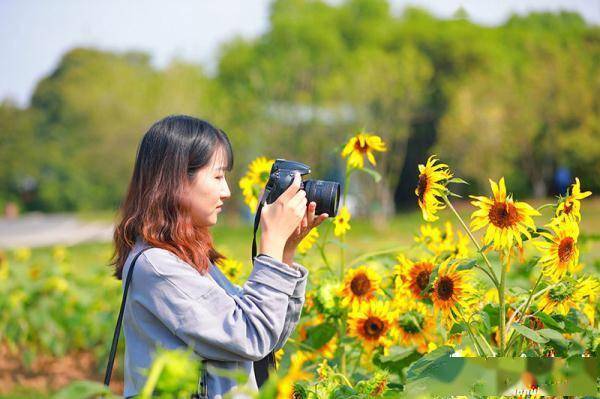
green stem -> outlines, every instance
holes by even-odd
[[[472,331],[469,323],[468,322],[464,322],[467,327],[467,331],[474,345],[475,349],[477,352],[478,356],[483,356],[483,350],[477,341]]]
[[[344,247],[345,235],[343,235],[339,238],[342,245],[340,248],[340,280],[343,280],[344,276],[345,268],[345,252]],[[343,201],[342,206],[345,207],[346,205],[347,196],[349,183],[349,178],[352,171],[347,162],[346,166],[346,170],[344,182]]]
[[[482,267],[480,270],[484,271],[492,281],[497,289],[499,286],[499,284],[490,261],[482,250],[481,247],[466,224],[462,218],[456,210],[446,195],[443,196],[444,201],[455,215],[458,219],[466,233],[467,233],[471,240],[477,248],[478,252],[483,258],[488,268],[487,272]]]
[[[357,358],[353,368],[352,373],[351,375],[355,373],[357,368],[360,363],[360,360],[362,356],[364,349],[364,348],[362,345],[360,348],[360,351]]]
[[[149,373],[147,380],[142,390],[140,397],[143,399],[147,399],[151,398],[160,376],[165,365],[164,357],[160,357],[152,366]]]
[[[540,282],[542,278],[543,274],[541,272],[535,284],[530,293],[522,311],[521,314],[526,315],[527,312],[536,289]],[[507,333],[516,317],[520,311],[520,308],[517,308],[509,320],[506,327],[507,331],[505,332]]]
[[[505,330],[506,314],[505,291],[506,277],[508,265],[503,263],[502,266],[500,284],[498,291],[500,306],[500,318],[499,322],[500,336],[500,342],[499,355],[500,357],[504,356],[505,344]],[[508,263],[508,254],[506,257]]]

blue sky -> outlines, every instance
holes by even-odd
[[[132,0],[128,1],[112,0],[0,0],[0,53],[2,57],[0,64],[0,100],[9,97],[21,105],[26,105],[37,81],[52,71],[64,53],[75,46],[92,46],[109,50],[142,50],[151,54],[154,64],[161,68],[175,57],[202,63],[209,68],[213,66],[219,44],[237,35],[251,37],[259,35],[268,28],[269,0]],[[394,11],[399,12],[407,5],[418,5],[441,17],[450,17],[461,5],[475,22],[492,25],[502,23],[511,12],[524,13],[533,10],[576,10],[590,23],[600,24],[600,0],[432,0],[391,0]]]

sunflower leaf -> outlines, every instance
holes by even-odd
[[[448,195],[459,198],[464,198],[460,195],[452,192],[453,191],[448,191]]]
[[[548,339],[556,346],[560,349],[565,349],[569,346],[569,341],[559,332],[555,330],[544,328],[546,329],[541,329],[537,331],[540,335]]]
[[[540,344],[544,344],[549,341],[549,339],[541,336],[535,331],[525,326],[515,322],[514,324],[513,322],[513,327],[516,332],[528,339]]]
[[[424,378],[431,377],[447,382],[452,381],[460,372],[463,364],[460,360],[465,358],[452,358],[450,355],[454,354],[454,349],[448,346],[442,346],[427,354],[411,365],[406,372],[407,382],[413,382]]]
[[[329,342],[336,333],[336,328],[333,324],[329,323],[323,323],[316,326],[311,327],[307,328],[307,338],[304,342],[304,344],[311,347],[315,349],[319,349],[328,342]]]
[[[381,179],[382,177],[380,173],[374,170],[367,167],[363,167],[361,170],[365,172],[371,176],[377,184]]]
[[[460,264],[456,269],[456,271],[469,270],[476,266],[477,262],[476,260],[471,260],[471,261],[464,263]]]
[[[565,326],[565,322],[555,320],[554,318],[546,313],[542,312],[538,312],[537,316],[544,324],[545,325],[554,329],[563,330],[564,330]]]
[[[447,183],[452,183],[465,184],[469,185],[470,184],[466,181],[460,178],[456,177],[453,178],[448,180]]]
[[[481,248],[480,252],[482,253],[484,252],[493,245],[493,241],[490,242],[486,244],[482,247]]]

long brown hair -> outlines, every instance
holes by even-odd
[[[138,149],[134,168],[125,199],[120,208],[120,220],[114,231],[115,252],[111,264],[115,269],[115,276],[122,280],[122,270],[128,255],[139,237],[152,246],[168,250],[203,274],[207,271],[211,263],[224,258],[214,247],[211,235],[207,227],[194,226],[188,203],[184,199],[185,190],[191,182],[197,170],[207,165],[217,150],[223,151],[227,158],[227,170],[233,168],[233,155],[230,141],[225,133],[204,120],[182,115],[173,115],[160,120],[153,124],[143,137]]]

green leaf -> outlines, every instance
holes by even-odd
[[[537,312],[537,316],[546,326],[554,328],[552,329],[564,330],[565,326],[565,322],[555,320],[553,317],[543,312],[539,312],[538,314]]]
[[[399,375],[402,375],[404,369],[416,361],[421,358],[421,354],[413,348],[403,348],[396,346],[392,346],[389,350],[388,355],[384,356],[380,354],[376,354],[373,358],[373,363],[377,366]]]
[[[463,198],[462,196],[453,192],[449,191],[448,190],[448,195],[453,197],[462,198]]]
[[[460,264],[456,269],[456,271],[466,270],[470,270],[471,269],[478,264],[476,260],[471,260],[471,261]]]
[[[548,339],[541,336],[535,331],[527,327],[515,322],[513,325],[514,330],[521,335],[537,343],[541,344],[545,344],[548,340]]]
[[[62,389],[51,398],[56,399],[83,399],[96,397],[102,394],[109,395],[104,397],[113,397],[109,389],[101,383],[90,381],[77,381],[70,384],[66,387]]]
[[[569,341],[559,332],[555,330],[551,329],[541,329],[536,331],[542,336],[548,339],[554,343],[562,349],[566,349],[569,345]]]
[[[453,178],[448,180],[447,179],[447,183],[467,184],[468,185],[470,184],[466,181],[460,178],[456,177]]]
[[[411,365],[407,371],[407,382],[413,382],[425,378],[434,378],[441,381],[448,382],[452,381],[460,372],[464,363],[464,358],[452,358],[450,355],[454,353],[454,349],[448,346],[442,346],[427,354]]]
[[[311,327],[307,328],[307,338],[303,343],[315,349],[319,349],[324,345],[331,340],[331,339],[336,333],[336,328],[333,324],[329,323],[323,323],[316,326]]]
[[[372,169],[365,167],[364,166],[361,170],[365,172],[371,176],[377,184],[381,179],[382,177],[380,173]]]

